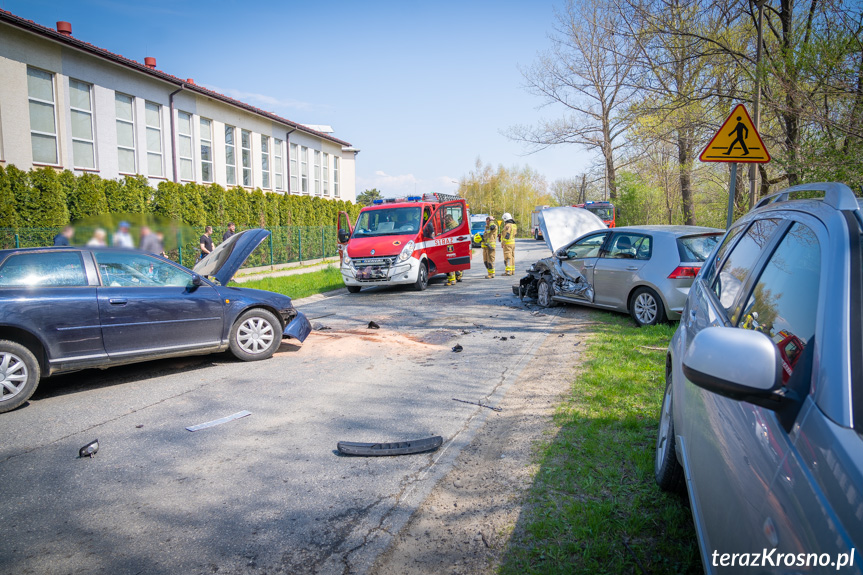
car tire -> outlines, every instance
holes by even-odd
[[[554,295],[554,289],[551,280],[547,277],[541,278],[537,287],[537,303],[542,307],[548,308],[556,306],[558,304],[551,299]]]
[[[660,413],[659,429],[657,435],[654,469],[655,481],[662,490],[672,492],[682,492],[684,488],[684,473],[676,455],[676,445],[672,407],[672,383],[671,374],[667,374],[665,392]]]
[[[661,299],[653,289],[646,287],[639,287],[633,294],[630,302],[630,314],[639,327],[654,325],[664,322],[666,318],[665,313],[664,306]]]
[[[7,340],[0,340],[0,414],[17,408],[24,404],[34,394],[40,379],[40,366],[34,354],[26,347],[18,343]]]
[[[349,293],[358,293],[362,290],[361,286],[352,286],[348,285],[350,286],[346,286]]]
[[[428,285],[428,270],[427,266],[425,262],[422,262],[421,261],[417,279],[414,285],[414,289],[417,291],[422,291],[426,289]]]
[[[262,309],[252,309],[242,314],[236,321],[231,331],[229,346],[233,355],[243,361],[256,361],[270,358],[280,346],[282,338],[282,329],[280,321],[269,311]]]
[[[539,241],[539,235],[538,230],[534,229],[534,234],[533,232],[534,239],[535,241]]]

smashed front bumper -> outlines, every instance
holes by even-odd
[[[303,342],[312,330],[311,324],[303,313],[297,311],[294,317],[286,326],[283,332],[283,338],[292,338]]]

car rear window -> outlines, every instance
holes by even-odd
[[[87,286],[87,281],[80,253],[76,251],[58,251],[54,252],[26,253],[12,255],[5,260],[0,268],[0,287],[46,287],[69,286]]]
[[[714,233],[678,238],[677,241],[678,251],[681,262],[705,262],[722,237],[722,233]]]

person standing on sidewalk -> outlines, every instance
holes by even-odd
[[[486,279],[494,279],[495,273],[495,257],[496,241],[498,233],[498,228],[490,214],[486,219],[486,227],[484,231],[481,245],[483,252],[483,258],[487,273]]]
[[[504,213],[502,217],[504,222],[502,232],[502,237],[501,241],[503,250],[503,255],[505,263],[505,276],[515,276],[514,256],[515,252],[515,240],[517,233],[517,226],[510,213]]]
[[[234,222],[230,222],[228,225],[228,229],[227,230],[223,235],[222,242],[226,241],[236,233],[236,227]]]
[[[211,253],[213,249],[213,243],[211,237],[213,230],[212,226],[205,226],[205,231],[199,240],[201,253],[199,259],[202,259]]]

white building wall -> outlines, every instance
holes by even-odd
[[[73,167],[69,78],[92,84],[92,106],[95,154],[95,172],[107,179],[123,177],[119,170],[115,94],[119,92],[133,97],[136,171],[147,176],[154,187],[161,181],[176,180],[173,171],[177,135],[171,133],[170,94],[178,89],[176,85],[24,31],[0,22],[0,164],[13,164],[25,171],[34,167],[31,148],[27,79],[27,65],[53,73],[59,156],[57,167],[84,172]],[[215,182],[228,188],[224,132],[226,123],[235,127],[236,185],[242,185],[241,129],[252,131],[252,190],[262,186],[261,133],[270,137],[270,183],[264,191],[275,191],[275,138],[283,142],[282,158],[283,192],[287,193],[289,186],[290,142],[309,148],[309,195],[315,195],[314,172],[314,150],[330,154],[329,171],[330,193],[327,197],[333,198],[333,156],[341,156],[340,199],[355,201],[355,172],[353,152],[343,152],[340,145],[196,92],[185,89],[174,95],[174,130],[178,130],[178,115],[180,111],[192,114],[194,180],[201,182],[200,117],[212,121],[212,145]],[[147,175],[146,101],[160,104],[163,177]]]

